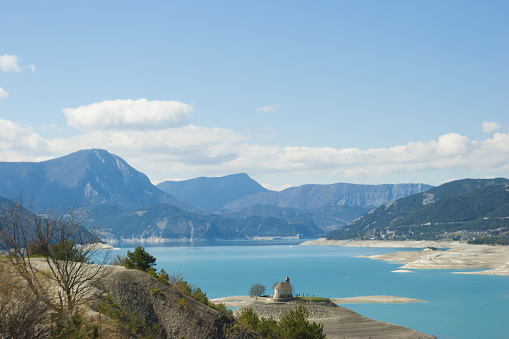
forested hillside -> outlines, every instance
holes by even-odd
[[[342,229],[331,232],[325,237],[332,239],[365,238],[370,237],[426,239],[435,239],[447,237],[460,238],[469,238],[468,234],[478,233],[473,236],[476,236],[505,233],[509,228],[509,180],[502,178],[496,179],[467,179],[455,181],[441,185],[426,192],[403,198],[391,203],[386,204],[356,220]]]

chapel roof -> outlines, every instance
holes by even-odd
[[[277,284],[274,288],[276,289],[280,289],[291,288],[291,284],[287,282],[281,282]]]

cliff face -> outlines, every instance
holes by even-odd
[[[112,272],[101,282],[99,287],[104,291],[108,291],[114,299],[123,309],[125,313],[134,315],[139,322],[145,322],[148,328],[158,324],[160,331],[161,337],[176,338],[223,338],[225,327],[233,322],[233,319],[218,311],[185,296],[163,283],[143,272],[136,270],[129,270],[119,267],[105,267]],[[157,288],[155,293],[153,288]]]
[[[342,183],[328,185],[305,185],[298,187],[289,188],[280,192],[267,192],[255,194],[236,201],[234,201],[225,206],[226,209],[241,208],[257,204],[261,204],[272,205],[282,207],[289,207],[305,209],[314,209],[329,206],[337,206],[344,205],[349,206],[372,207],[377,207],[385,203],[430,189],[433,186],[422,184],[405,184],[365,185],[361,185]]]

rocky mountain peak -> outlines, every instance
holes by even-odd
[[[99,205],[110,205],[125,208],[132,208],[149,204],[164,203],[171,203],[186,209],[197,210],[191,206],[160,190],[152,184],[146,175],[133,168],[123,159],[105,150],[99,149],[77,151],[63,157],[41,162],[10,163],[6,162],[0,163],[0,170],[4,175],[3,180],[0,180],[0,195],[12,199],[17,198],[20,194],[34,198],[37,208],[50,207],[64,208],[71,206],[86,206],[90,208]]]

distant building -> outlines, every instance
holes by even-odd
[[[284,299],[291,298],[293,297],[292,290],[292,286],[291,286],[289,277],[287,276],[285,281],[283,282],[278,283],[274,288],[274,293],[273,298],[276,299]]]

